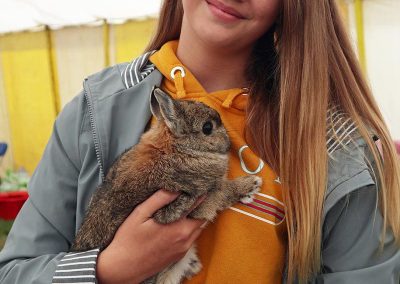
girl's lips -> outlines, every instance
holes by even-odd
[[[216,0],[206,0],[207,3],[212,13],[217,17],[222,20],[230,22],[243,19],[247,19],[244,16],[234,9],[225,5],[220,2]]]

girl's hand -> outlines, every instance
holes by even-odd
[[[172,193],[163,190],[159,190],[148,199],[134,209],[117,231],[111,244],[99,254],[97,264],[97,277],[100,284],[116,283],[138,283],[161,271],[169,265],[177,261],[183,257],[196,239],[200,235],[204,221],[185,218],[171,224],[163,225],[156,223],[151,217],[156,211],[174,200],[180,194]],[[205,198],[200,198],[196,205],[197,206]]]

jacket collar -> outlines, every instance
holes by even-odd
[[[116,159],[125,151],[137,143],[145,129],[148,122],[151,117],[150,104],[150,95],[154,86],[158,87],[161,85],[162,77],[161,73],[156,69],[154,69],[143,77],[141,81],[134,85],[127,88],[124,82],[123,75],[128,65],[125,63],[108,68],[85,79],[84,84],[85,95],[94,143],[101,176],[103,180],[109,168]]]

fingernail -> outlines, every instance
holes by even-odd
[[[165,189],[162,189],[160,190],[167,194],[171,196],[178,196],[179,194],[179,192],[171,191],[169,191]]]

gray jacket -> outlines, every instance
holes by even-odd
[[[55,121],[53,132],[42,158],[29,183],[29,198],[16,219],[3,249],[0,254],[0,283],[95,283],[95,266],[98,250],[77,254],[67,253],[82,220],[91,197],[113,161],[126,149],[137,143],[151,116],[149,105],[149,95],[153,86],[160,86],[163,75],[151,64],[147,63],[148,54],[129,64],[121,64],[108,68],[85,79],[83,91],[67,105]],[[399,283],[400,273],[400,251],[393,243],[393,236],[389,233],[386,238],[383,253],[376,255],[383,218],[376,208],[376,197],[377,191],[371,171],[365,160],[364,154],[369,155],[363,139],[358,139],[356,145],[349,144],[347,148],[340,147],[331,153],[329,164],[329,176],[324,209],[322,261],[323,259],[323,273],[317,276],[311,283]]]

